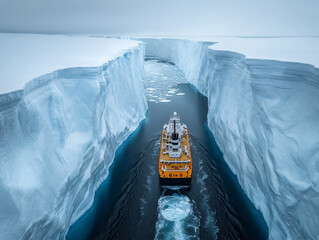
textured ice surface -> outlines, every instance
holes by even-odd
[[[162,59],[154,59],[151,58],[146,61],[144,65],[145,73],[143,80],[145,88],[146,97],[148,101],[157,102],[171,102],[170,97],[176,95],[183,94],[179,93],[178,84],[185,83],[187,82],[183,72],[179,69],[173,64]],[[162,64],[158,64],[159,61]]]
[[[194,41],[167,39],[145,39],[146,44],[146,54],[168,59],[176,64],[184,73],[188,81],[197,87],[199,91],[208,97],[208,123],[222,152],[227,163],[235,174],[244,191],[253,203],[262,213],[269,228],[270,239],[319,239],[319,123],[319,70],[311,65],[298,63],[267,60],[247,59],[244,55],[228,51],[214,50],[214,45],[208,48],[209,43],[202,43]],[[319,48],[312,45],[315,51]]]
[[[133,46],[116,58],[111,59],[105,54],[106,64],[94,67],[77,67],[58,70],[36,78],[26,84],[23,90],[0,95],[0,239],[63,239],[67,232],[70,225],[74,222],[91,206],[95,191],[100,184],[108,175],[109,168],[112,163],[116,149],[137,127],[146,114],[147,106],[142,80],[143,71],[144,45],[132,41]],[[16,71],[21,71],[24,67],[18,65]]]

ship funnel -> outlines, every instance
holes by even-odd
[[[178,140],[178,134],[176,132],[176,120],[174,120],[174,131],[172,135],[172,140]],[[174,115],[176,113],[175,111]]]

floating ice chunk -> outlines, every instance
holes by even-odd
[[[160,102],[167,103],[172,101],[167,99],[166,99],[162,99],[158,101]]]
[[[173,94],[178,90],[176,89],[172,89],[168,91],[169,94]]]

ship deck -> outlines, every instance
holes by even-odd
[[[184,178],[190,179],[192,174],[192,157],[191,152],[190,139],[188,130],[185,131],[185,135],[182,139],[181,143],[182,151],[181,157],[177,158],[170,158],[169,154],[165,154],[167,141],[166,136],[166,132],[163,130],[162,132],[159,159],[159,173],[161,179],[166,178],[165,182],[169,182],[169,179],[175,179]],[[187,155],[185,148],[188,152]]]

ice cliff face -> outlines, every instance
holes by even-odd
[[[319,124],[319,70],[310,65],[298,63],[285,62],[266,60],[246,59],[244,55],[227,51],[216,51],[207,48],[207,44],[193,41],[158,39],[143,39],[146,43],[146,55],[151,55],[167,58],[176,64],[185,74],[189,82],[196,86],[200,92],[208,97],[209,110],[208,115],[208,124],[223,154],[226,161],[237,178],[244,191],[253,203],[262,213],[269,228],[269,239],[319,239]]]
[[[139,124],[141,120],[145,118],[147,107],[142,80],[144,57],[144,45],[140,44],[123,55],[99,67],[62,69],[35,79],[28,83],[22,91],[0,95],[0,190],[1,196],[0,213],[0,239],[59,239],[64,238],[70,225],[92,205],[95,190],[107,176],[109,167],[112,163],[117,148]]]

